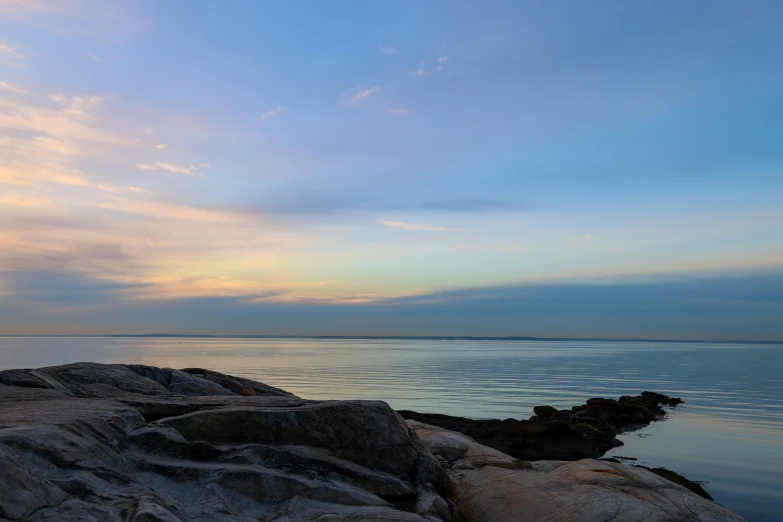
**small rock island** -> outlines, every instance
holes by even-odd
[[[78,363],[48,368],[0,371],[0,522],[29,521],[203,522],[209,521],[320,522],[401,522],[652,521],[739,521],[743,519],[663,473],[599,457],[618,444],[616,433],[654,421],[664,415],[663,405],[675,406],[679,400],[648,392],[636,397],[591,400],[568,411],[539,406],[530,420],[478,420],[406,411],[396,412],[382,401],[310,401],[259,382],[202,369],[177,370],[147,366]]]

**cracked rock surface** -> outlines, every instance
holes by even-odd
[[[0,520],[27,521],[117,521],[140,522],[210,521],[433,521],[451,519],[446,502],[440,496],[443,471],[399,415],[381,401],[308,401],[261,383],[200,369],[172,370],[139,365],[107,365],[83,363],[33,370],[0,371]]]

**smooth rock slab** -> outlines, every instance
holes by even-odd
[[[643,469],[618,463],[588,459],[573,462],[559,461],[542,461],[524,463],[478,443],[464,435],[414,421],[408,421],[423,443],[451,469],[448,473],[452,483],[452,497],[465,518],[473,522],[606,522],[635,522],[640,521],[663,522],[728,522],[744,520],[716,503],[706,500],[683,487]]]
[[[743,519],[716,503],[703,499],[684,488],[644,470],[620,464],[587,459],[574,462],[535,462],[533,470],[510,470],[489,466],[476,470],[463,472],[461,495],[470,502],[476,515],[475,522],[534,521],[563,522],[579,521],[588,522],[634,522],[639,521],[662,522],[676,521],[715,522],[743,521]]]

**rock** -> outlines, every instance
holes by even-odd
[[[557,412],[557,410],[550,406],[535,406],[533,409],[536,416],[538,417],[549,418],[553,414]]]
[[[214,371],[196,368],[187,368],[180,371],[216,383],[238,395],[247,396],[293,396],[289,392],[248,379],[223,374]]]
[[[624,396],[617,400],[602,398],[592,398],[587,400],[585,405],[574,407],[570,410],[557,410],[548,406],[538,406],[533,409],[536,415],[527,420],[479,420],[436,414],[400,411],[403,418],[415,420],[465,434],[479,442],[522,460],[577,460],[585,458],[599,458],[612,448],[623,444],[615,437],[619,432],[639,428],[664,417],[666,412],[660,405],[675,406],[684,401],[657,393],[644,391],[640,396]]]
[[[309,401],[263,384],[202,369],[177,370],[139,365],[107,365],[80,363],[34,370],[0,371],[0,522],[86,521],[137,522],[274,522],[449,522],[453,519],[482,521],[569,520],[740,520],[723,508],[650,471],[617,463],[583,460],[572,463],[545,461],[529,463],[456,432],[411,420],[407,422],[382,401]],[[648,418],[665,399],[651,395],[638,398],[605,399],[569,412],[550,412],[550,418],[538,421],[479,421],[442,416],[432,418],[484,436],[505,437],[509,450],[542,452],[541,440],[571,441],[573,450],[604,444],[612,437],[598,427],[622,425],[625,418]],[[533,446],[518,445],[528,438]]]
[[[647,470],[618,463],[588,459],[573,462],[555,461],[540,461],[516,466],[515,459],[480,444],[466,436],[415,421],[408,421],[423,442],[433,453],[447,459],[452,469],[446,471],[451,484],[449,499],[455,503],[455,511],[462,519],[477,522],[510,522],[559,521],[602,522],[608,520],[620,522],[688,520],[694,522],[726,522],[744,520],[723,507],[700,497],[688,490]],[[485,455],[486,459],[471,459],[472,469],[454,465],[472,455]]]
[[[515,458],[489,447],[481,445],[467,436],[441,428],[410,420],[407,422],[428,450],[445,461],[448,469],[477,469],[487,466],[492,466],[510,469],[531,468],[530,463]]]
[[[409,436],[406,423],[384,403],[369,401],[325,401],[307,403],[295,408],[282,409],[274,405],[270,407],[260,404],[254,408],[240,407],[201,410],[157,421],[162,426],[173,428],[189,440],[205,440],[220,444],[242,444],[246,443],[300,445],[326,449],[336,456],[350,460],[371,468],[404,475],[410,473],[418,456]]]
[[[634,466],[645,469],[651,472],[686,488],[705,499],[714,500],[699,483],[692,481],[673,471],[663,468],[651,468],[639,465]],[[629,459],[633,461],[637,459]]]
[[[576,415],[570,410],[560,410],[552,413],[549,418],[552,421],[557,421],[564,422],[570,425],[579,422],[580,418]]]
[[[202,369],[174,370],[138,365],[106,365],[80,363],[37,370],[13,370],[0,373],[0,520],[29,521],[58,520],[138,522],[286,520],[449,521],[448,505],[439,493],[443,490],[443,469],[401,417],[381,401],[307,401],[272,387]]]
[[[547,420],[523,421],[476,420],[435,414],[422,414],[401,410],[400,415],[409,420],[415,420],[465,434],[481,444],[491,447],[515,458],[523,460],[576,460],[582,458],[600,456],[611,447],[584,437],[571,429],[568,424],[560,421],[552,422]]]
[[[677,485],[647,471],[625,465],[589,459],[574,462],[534,463],[534,470],[511,470],[488,466],[474,471],[463,471],[466,486],[461,493],[460,499],[468,498],[476,514],[474,522],[534,521],[538,520],[600,522],[611,520],[618,522],[687,520],[695,522],[723,522],[744,520],[717,504],[704,499]]]

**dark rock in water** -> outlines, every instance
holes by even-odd
[[[553,407],[544,405],[545,406],[536,406],[533,408],[534,414],[538,417],[542,417],[547,418],[558,411]]]
[[[535,416],[527,420],[477,420],[451,416],[404,411],[398,412],[405,418],[463,433],[481,443],[519,459],[532,461],[539,460],[577,460],[585,458],[599,458],[612,448],[623,444],[615,437],[620,432],[641,427],[664,417],[666,412],[661,405],[676,406],[684,401],[661,394],[647,391],[638,396],[624,396],[617,400],[605,398],[591,398],[583,405],[560,411],[548,406],[538,406],[534,408]]]

